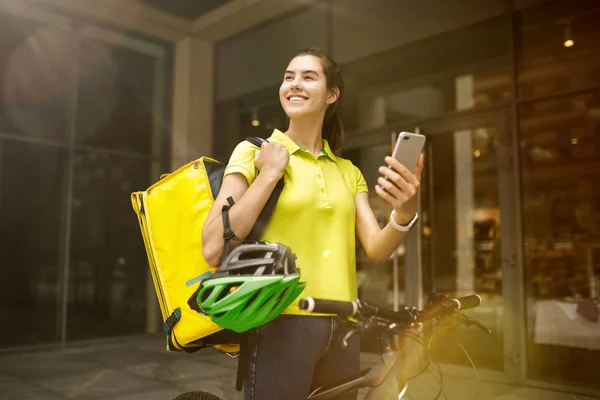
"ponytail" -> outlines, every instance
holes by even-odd
[[[332,151],[334,152],[338,150],[343,146],[344,138],[344,129],[341,117],[341,101],[343,97],[345,89],[345,84],[341,72],[340,66],[327,54],[317,49],[312,48],[302,50],[293,57],[308,55],[313,56],[319,59],[322,65],[327,81],[327,87],[329,90],[338,89],[338,94],[336,102],[330,104],[326,112],[323,124],[322,133],[323,139],[327,140]]]
[[[323,139],[328,141],[331,151],[335,152],[343,146],[344,138],[345,133],[340,111],[340,98],[336,102],[330,105],[326,112],[322,130]]]

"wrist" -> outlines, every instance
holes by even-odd
[[[275,184],[283,177],[283,174],[273,170],[267,167],[266,167],[261,170],[260,171],[258,177],[268,182]]]
[[[408,232],[417,221],[419,216],[417,212],[414,213],[408,221],[407,223],[404,219],[405,218],[397,216],[396,211],[392,210],[390,217],[390,223],[392,227],[399,231],[404,232]]]
[[[415,215],[415,212],[411,213],[399,212],[395,210],[393,210],[392,215],[389,217],[392,218],[398,224],[404,226],[406,226],[411,222]]]

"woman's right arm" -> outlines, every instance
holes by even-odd
[[[230,229],[241,239],[245,238],[250,232],[276,185],[282,176],[289,160],[289,154],[283,145],[275,143],[265,143],[256,154],[255,159],[256,166],[260,171],[250,186],[245,176],[240,173],[232,173],[225,176],[219,193],[207,217],[202,233],[203,255],[208,264],[215,267],[220,264],[224,244],[223,233],[224,229],[222,219],[222,207],[228,203],[227,198],[232,197],[235,203],[229,210]]]
[[[222,219],[222,208],[227,202],[227,198],[231,196],[236,203],[229,209],[229,215],[231,230],[242,240],[248,235],[265,205],[279,179],[273,175],[260,173],[249,187],[245,177],[239,173],[234,173],[224,177],[221,189],[208,215],[202,233],[203,249],[203,255],[208,264],[217,267],[220,262],[224,244],[223,233],[224,229]]]

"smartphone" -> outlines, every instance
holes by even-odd
[[[419,157],[424,148],[426,140],[425,136],[420,134],[407,132],[402,132],[398,135],[392,157],[399,161],[403,165],[408,168],[412,172],[414,172],[418,162]]]

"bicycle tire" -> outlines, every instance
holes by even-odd
[[[172,400],[222,400],[222,399],[210,393],[206,392],[196,391],[192,391],[194,392],[187,392],[179,395],[175,398]]]

